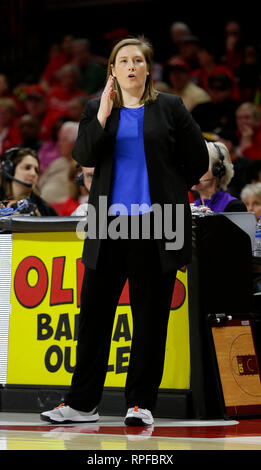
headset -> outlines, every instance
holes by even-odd
[[[22,148],[17,146],[18,147],[12,147],[6,151],[3,155],[1,164],[0,171],[5,179],[10,181],[14,181],[19,183],[27,187],[32,187],[32,183],[28,183],[18,179],[14,177],[15,168],[14,161],[15,158],[18,152]]]
[[[224,156],[221,151],[219,147],[219,146],[214,143],[213,144],[218,151],[219,161],[215,162],[211,170],[213,174],[213,176],[219,179],[221,179],[226,173],[226,168],[224,164]]]

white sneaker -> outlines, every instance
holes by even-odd
[[[52,410],[44,412],[40,414],[40,418],[45,421],[53,423],[67,423],[78,422],[76,423],[83,422],[94,422],[99,420],[99,415],[96,407],[91,412],[87,412],[76,410],[62,403],[58,406]]]
[[[139,406],[134,406],[136,407],[129,408],[126,415],[124,423],[128,426],[149,426],[151,425],[155,422],[151,413],[148,409],[144,409],[137,407]]]

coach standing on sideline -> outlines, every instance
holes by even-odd
[[[129,291],[133,322],[132,345],[125,390],[127,410],[125,425],[150,425],[154,422],[152,412],[155,405],[163,371],[168,319],[177,269],[191,261],[191,213],[188,198],[188,191],[208,169],[209,161],[207,148],[199,128],[179,97],[158,92],[154,89],[152,77],[152,47],[145,39],[128,38],[119,42],[112,51],[108,65],[107,83],[101,97],[87,102],[72,155],[81,166],[95,168],[88,204],[95,207],[98,222],[100,196],[107,197],[109,216],[107,222],[117,216],[114,204],[121,204],[128,209],[127,218],[132,217],[131,204],[160,205],[164,216],[164,205],[171,205],[172,222],[176,220],[176,205],[184,205],[184,243],[177,249],[167,249],[165,232],[160,240],[152,235],[147,239],[138,239],[86,238],[83,253],[85,268],[81,296],[81,305],[76,367],[66,402],[53,410],[41,414],[42,419],[53,422],[90,422],[99,420],[97,407],[101,399],[107,368],[113,322],[119,298],[125,282],[129,279]],[[140,219],[149,215],[153,223],[153,211],[149,209],[147,214],[137,215]],[[164,228],[169,223],[168,219],[163,221]]]

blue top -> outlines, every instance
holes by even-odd
[[[113,171],[110,204],[125,204],[126,210],[119,212],[116,207],[110,208],[109,215],[124,214],[132,215],[151,211],[151,205],[148,176],[144,149],[143,132],[144,106],[132,109],[123,107],[120,111],[120,117],[116,140],[114,155],[114,166]],[[131,204],[145,204],[149,206],[139,210],[131,207]]]

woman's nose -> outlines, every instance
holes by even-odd
[[[38,174],[38,173],[36,169],[34,168],[32,168],[30,172],[32,174],[30,175],[37,176]]]

